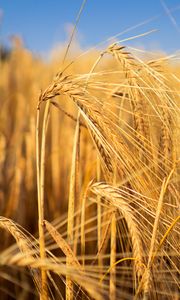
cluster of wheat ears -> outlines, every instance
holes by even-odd
[[[180,150],[179,146],[180,132],[180,79],[178,67],[174,66],[173,58],[163,57],[152,60],[144,59],[115,42],[102,52],[94,51],[84,54],[66,65],[52,78],[57,67],[57,63],[44,63],[17,44],[8,59],[1,62],[0,103],[0,214],[1,241],[0,264],[0,299],[65,299],[69,300],[76,299],[179,299],[180,245],[179,241],[180,223],[180,191],[179,187],[180,175]],[[41,86],[42,88],[37,105],[37,96]]]

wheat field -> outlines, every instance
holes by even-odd
[[[112,300],[119,299],[170,299],[179,300],[180,244],[180,104],[180,69],[175,56],[169,57],[160,54],[144,53],[117,43],[111,44],[101,51],[97,49],[77,53],[63,64],[61,53],[47,62],[34,55],[15,40],[11,53],[6,57],[1,57],[0,104],[0,242],[0,299],[42,299],[65,299],[69,300],[82,299]]]

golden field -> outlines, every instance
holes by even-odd
[[[16,42],[9,56],[1,60],[0,101],[0,230],[1,237],[0,254],[0,299],[65,299],[69,300],[76,299],[179,299],[180,236],[180,146],[180,67],[175,56],[169,57],[145,53],[114,43],[102,51],[94,50],[76,53],[75,57],[62,63],[63,53],[46,62],[34,55]]]

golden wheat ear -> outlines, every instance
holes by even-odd
[[[14,260],[18,259],[29,257],[32,261],[36,262],[34,261],[39,257],[37,244],[35,248],[34,240],[33,242],[20,228],[15,222],[10,219],[1,216],[0,219],[0,227],[10,233],[16,241],[18,247],[21,253],[21,256],[14,257]],[[41,290],[41,284],[40,275],[38,269],[36,269],[30,266],[29,269],[39,293]],[[0,264],[3,265],[4,264],[8,265],[9,261],[13,262],[13,257],[9,257],[8,254],[6,258],[6,256],[1,258],[0,260]]]

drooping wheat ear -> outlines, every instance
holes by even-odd
[[[145,154],[141,156],[143,161],[146,155],[146,147],[148,151],[149,150],[150,136],[150,132],[148,120],[147,115],[147,104],[145,100],[144,99],[144,93],[139,87],[140,83],[138,83],[138,79],[136,80],[132,80],[132,85],[133,87],[130,94],[131,94],[132,105],[134,116],[135,131],[138,141],[140,144],[144,153]]]
[[[55,241],[59,247],[68,259],[69,265],[75,267],[78,271],[82,271],[82,268],[79,262],[73,252],[70,246],[64,239],[61,235],[52,224],[45,220],[44,222],[45,226],[49,233]]]
[[[111,156],[110,156],[106,141],[106,137],[103,130],[107,130],[106,125],[101,122],[102,118],[101,113],[97,110],[96,106],[91,104],[91,99],[89,95],[86,91],[86,89],[89,83],[87,80],[79,80],[75,77],[71,76],[62,76],[62,74],[58,74],[54,81],[44,92],[41,97],[42,101],[46,101],[58,95],[66,95],[70,97],[75,103],[78,107],[80,109],[81,113],[85,120],[92,138],[100,156],[102,164],[107,172],[112,173],[112,167]]]
[[[102,140],[104,137],[103,129],[100,127],[99,121],[102,117],[99,112],[95,106],[91,105],[91,99],[85,88],[87,88],[90,83],[86,80],[76,78],[78,77],[68,76],[63,76],[62,74],[58,74],[51,85],[42,93],[41,101],[46,101],[55,97],[59,95],[66,95],[72,99],[81,111],[82,115],[86,117],[86,121],[93,140],[99,152],[103,162],[106,168],[110,172],[112,172],[112,168],[110,156],[105,146],[103,145]]]
[[[166,108],[162,108],[162,122],[160,136],[159,151],[162,156],[161,157],[161,166],[167,176],[169,170],[172,166],[172,153],[173,149],[172,138],[172,123],[171,116],[168,105]]]
[[[144,99],[144,92],[142,88],[140,88],[142,83],[140,74],[140,70],[144,68],[144,65],[141,65],[139,61],[133,57],[132,56],[129,52],[125,52],[125,54],[118,53],[119,61],[123,67],[123,69],[126,75],[127,81],[131,88],[128,89],[128,93],[130,98],[132,107],[134,114],[135,133],[136,133],[138,140],[144,151],[145,153],[146,148],[149,144],[150,136],[149,124],[147,118],[145,115],[147,111],[147,107],[146,102]],[[126,64],[123,63],[124,60],[126,60]],[[122,61],[122,57],[123,55],[123,59]]]
[[[142,161],[146,163],[151,160],[151,156],[150,135],[150,131],[148,119],[147,114],[147,105],[146,101],[145,101],[142,93],[141,90],[137,90],[135,85],[135,88],[132,97],[132,106],[134,114],[134,122],[135,132],[137,139],[138,142],[140,146],[139,149],[139,156]],[[149,159],[146,158],[150,157],[149,158]]]
[[[134,67],[137,67],[137,62],[131,54],[130,52],[126,51],[125,50],[126,47],[125,46],[121,46],[116,43],[114,43],[110,45],[105,52],[106,53],[108,53],[114,56],[121,65],[122,66],[125,73],[126,78],[127,77],[131,76],[131,74],[134,75],[133,71]]]
[[[129,204],[123,199],[119,190],[119,189],[104,183],[96,183],[92,185],[91,189],[96,195],[98,194],[104,197],[110,201],[110,203],[120,211],[124,218],[127,224],[131,238],[132,242],[133,255],[136,259],[136,264],[135,262],[136,270],[136,271],[139,277],[143,276],[142,275],[142,267],[144,259],[143,257],[144,255],[143,247],[142,242],[135,217],[135,216]]]
[[[149,143],[150,136],[149,129],[149,124],[145,116],[146,110],[146,103],[143,96],[144,92],[142,94],[142,89],[140,88],[141,84],[141,80],[139,75],[139,71],[142,67],[139,62],[134,58],[130,52],[124,51],[125,47],[116,44],[112,44],[106,51],[114,56],[118,63],[122,68],[129,87],[125,93],[131,101],[131,103],[134,114],[135,133],[141,148],[140,154],[140,157],[143,161],[146,156],[146,148]],[[116,90],[116,94],[119,92]],[[144,152],[144,155],[141,153]]]
[[[99,153],[104,173],[104,175],[107,180],[112,182],[114,176],[112,176],[114,167],[117,163],[117,171],[120,178],[124,178],[125,175],[130,176],[134,173],[135,169],[135,161],[140,166],[138,159],[133,158],[129,148],[121,136],[119,130],[116,125],[113,121],[113,116],[110,117],[105,108],[101,112],[101,107],[89,91],[85,90],[85,85],[87,84],[89,88],[91,82],[86,82],[83,77],[64,76],[60,74],[49,87],[42,94],[41,101],[46,101],[58,95],[66,95],[77,105],[81,112],[81,114],[84,119],[90,133],[93,141]],[[139,185],[138,177],[135,178]]]
[[[37,250],[32,246],[32,242],[20,229],[13,221],[7,218],[1,216],[0,219],[0,228],[4,229],[12,235],[16,241],[18,247],[20,251],[24,257],[30,257],[32,261],[36,262],[35,261],[35,259],[37,256],[36,252]],[[39,292],[41,291],[41,282],[40,277],[38,271],[30,266],[31,267],[29,267],[35,283]],[[4,264],[8,264],[8,258],[4,257],[2,262],[0,263]]]
[[[148,62],[145,67],[146,72],[149,74],[149,80],[151,80],[151,85],[153,89],[154,98],[157,99],[159,105],[155,104],[156,112],[161,123],[160,128],[159,152],[159,158],[160,164],[159,162],[160,169],[164,171],[163,177],[168,175],[172,167],[174,151],[173,138],[174,124],[178,121],[174,119],[176,114],[172,114],[173,109],[175,109],[174,97],[171,93],[171,89],[162,68],[163,67],[162,62],[166,59],[160,59],[160,60]]]

